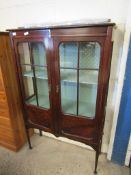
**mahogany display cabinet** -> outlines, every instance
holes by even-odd
[[[108,83],[110,74],[110,70],[112,49],[112,31],[114,23],[100,23],[98,24],[77,25],[65,26],[54,26],[39,28],[23,28],[9,30],[14,53],[16,69],[18,77],[19,90],[20,90],[23,107],[25,123],[27,131],[29,146],[31,149],[31,145],[28,133],[28,128],[36,128],[40,130],[40,133],[43,130],[51,133],[58,137],[60,136],[84,143],[92,147],[96,151],[95,174],[96,172],[99,154],[100,154],[105,116],[105,112],[108,89]]]

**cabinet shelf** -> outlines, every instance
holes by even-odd
[[[81,73],[79,70],[79,83],[82,84],[87,84],[96,85],[97,83],[98,71],[90,71],[86,72],[82,71]],[[65,70],[67,71],[61,71],[61,81],[75,83],[77,83],[77,73],[76,71],[68,70],[69,71]]]
[[[43,71],[39,70],[41,71],[35,71],[36,78],[41,79],[47,80],[47,73],[46,72],[48,71],[41,70]],[[32,77],[33,79],[34,76],[33,71],[27,71],[23,74],[25,78],[26,77]]]
[[[79,82],[80,84],[84,84],[97,85],[97,83],[98,71],[90,71],[79,75]],[[77,75],[75,70],[75,72],[68,70],[69,71],[65,70],[67,71],[61,71],[61,80],[62,82],[73,83],[77,83],[77,79],[76,77]],[[47,80],[47,76],[46,71],[42,70],[43,71],[39,70],[41,71],[35,71],[36,77],[36,78],[40,79]],[[26,77],[34,77],[33,72],[34,71],[28,71],[23,74],[25,78]]]
[[[38,98],[39,107],[41,107],[49,109],[49,105],[50,107],[49,103],[49,99],[47,95],[40,95],[39,93]],[[37,104],[36,95],[33,96],[27,100],[26,101],[27,104],[31,104],[37,106]]]

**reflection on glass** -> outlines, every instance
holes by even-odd
[[[62,70],[61,68],[61,97],[62,107],[62,111],[65,113],[73,114],[76,115],[77,107],[77,71],[71,70],[69,73],[68,70]],[[71,73],[72,73],[70,77],[69,74]]]
[[[62,111],[66,114],[71,114],[84,117],[93,118],[95,117],[96,106],[97,90],[98,80],[98,76],[100,60],[100,50],[101,52],[100,45],[96,42],[67,42],[65,43],[61,43],[59,47],[60,68],[61,84],[61,105]]]
[[[31,64],[30,58],[29,45],[27,42],[22,42],[24,43],[19,43],[18,46],[18,50],[20,59],[20,63],[23,64]]]
[[[80,59],[79,67],[82,68],[98,69],[99,69],[100,59],[100,45],[96,42],[83,42],[82,44],[82,41],[79,45]]]
[[[43,44],[44,43],[37,43],[33,42],[35,43],[31,43],[32,49],[33,60],[35,65],[39,65],[44,66],[42,65],[46,66],[46,55],[45,48]]]
[[[78,52],[78,44],[73,42],[71,43],[61,43],[60,46],[59,50],[60,58],[60,67],[75,67],[76,69],[77,65],[78,59],[77,60]]]

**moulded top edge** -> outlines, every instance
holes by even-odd
[[[32,30],[42,30],[46,29],[44,30],[49,29],[57,29],[72,28],[78,28],[93,27],[102,27],[115,26],[115,23],[107,22],[109,23],[99,23],[85,24],[81,24],[77,25],[79,24],[67,25],[62,25],[52,26],[38,27],[31,27],[25,28],[27,27],[22,27],[14,29],[8,29],[6,30],[11,32],[12,31],[17,31]]]

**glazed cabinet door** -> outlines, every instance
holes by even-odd
[[[46,131],[52,132],[52,102],[51,79],[50,64],[49,43],[50,42],[48,38],[44,38],[40,39],[24,39],[18,40],[18,38],[15,42],[15,47],[17,55],[17,65],[20,83],[21,92],[23,100],[24,109],[25,115],[25,119],[29,126],[34,126],[32,127],[40,128]]]
[[[57,67],[55,68],[57,77],[56,84],[56,92],[58,95],[58,106],[59,116],[58,120],[59,120],[58,132],[62,135],[85,143],[89,143],[93,145],[97,141],[94,139],[98,138],[97,133],[99,129],[99,124],[103,122],[101,115],[104,110],[101,105],[102,96],[103,94],[102,90],[104,86],[102,82],[103,66],[104,57],[103,52],[105,37],[69,37],[71,38],[66,37],[60,38],[55,40],[55,46],[57,51],[56,56],[57,63]]]

